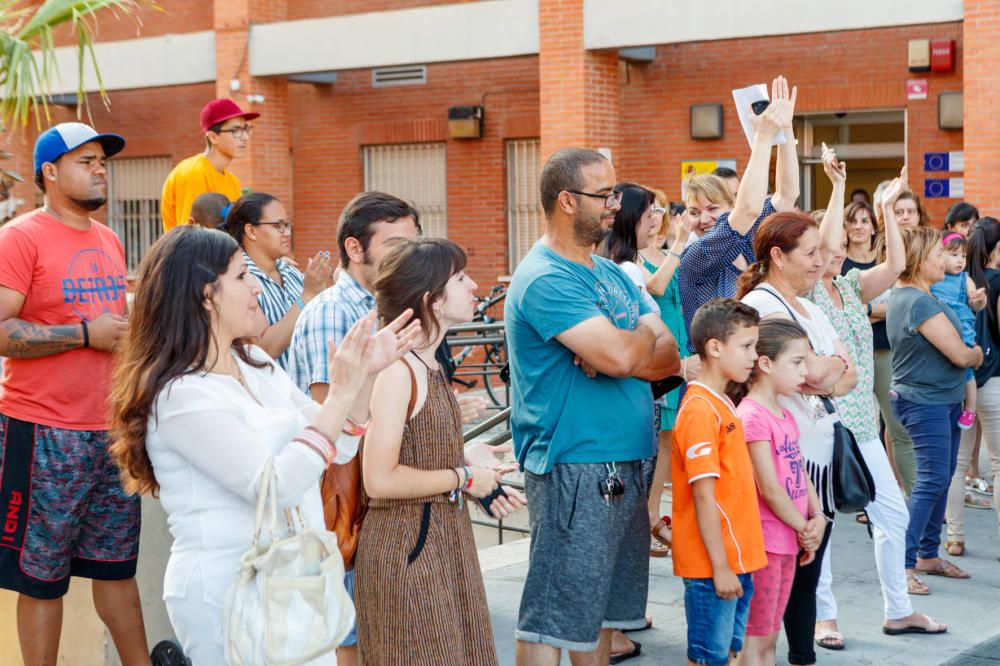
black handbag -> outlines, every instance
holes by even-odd
[[[995,346],[992,331],[996,325],[989,312],[990,307],[986,307],[976,313],[975,326],[975,334],[976,342],[981,348],[983,352],[983,362],[974,372],[976,383],[979,388],[983,386],[1000,371],[1000,350]]]
[[[875,483],[853,434],[838,417],[833,426],[834,445],[833,450],[833,496],[836,510],[842,513],[853,514],[864,510],[876,497]],[[829,414],[835,415],[836,411],[830,399],[823,397],[823,404]]]

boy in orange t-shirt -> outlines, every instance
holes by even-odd
[[[742,649],[753,588],[751,572],[767,566],[752,467],[741,422],[724,390],[730,381],[744,383],[754,368],[759,317],[755,310],[733,299],[717,298],[700,307],[693,318],[689,337],[702,361],[698,382],[690,382],[675,423],[672,452],[674,574],[684,579],[686,613],[688,628],[688,663],[724,666]]]

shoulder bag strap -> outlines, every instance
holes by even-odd
[[[404,359],[403,361],[408,371],[410,379],[410,397],[408,403],[406,415],[406,422],[408,423],[413,414],[417,399],[418,386],[414,371],[410,364]]]
[[[769,294],[779,301],[789,314],[794,322],[799,323],[799,321],[794,312],[781,296],[773,291],[762,286],[758,286],[751,290],[751,292],[756,291],[762,291]]]

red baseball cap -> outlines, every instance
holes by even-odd
[[[200,121],[203,131],[207,132],[213,126],[233,118],[242,117],[249,121],[259,117],[261,115],[256,112],[244,112],[233,100],[226,98],[221,98],[210,101],[202,110],[200,116]]]

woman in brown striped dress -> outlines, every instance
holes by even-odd
[[[484,498],[496,488],[504,469],[465,466],[460,408],[433,354],[450,325],[472,319],[475,283],[463,273],[467,257],[457,245],[442,239],[419,239],[394,246],[381,260],[374,286],[380,319],[393,320],[392,312],[413,307],[427,336],[412,352],[377,376],[372,396],[372,421],[366,436],[363,461],[364,484],[370,499],[356,554],[356,598],[360,663],[372,666],[495,666],[497,661],[487,603],[465,498]]]

